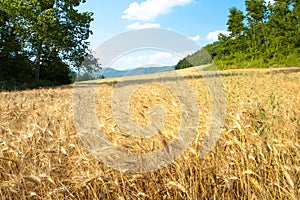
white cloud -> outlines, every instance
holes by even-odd
[[[169,66],[176,65],[179,61],[181,58],[171,53],[167,52],[147,51],[148,50],[145,51],[132,53],[124,56],[120,58],[114,63],[113,63],[111,67],[122,70],[125,69],[140,68],[138,67],[148,66],[153,64],[159,66]]]
[[[202,38],[198,35],[197,35],[193,37],[190,37],[188,38],[194,41],[197,41],[201,39]]]
[[[224,30],[219,30],[212,32],[208,33],[207,37],[205,38],[209,41],[216,41],[218,40],[218,36],[219,34],[223,34],[228,36],[230,33],[228,31]]]
[[[160,52],[149,56],[149,62],[155,64],[167,65],[171,65],[175,62],[177,63],[179,61],[177,56],[174,56],[173,54],[166,52]]]
[[[275,2],[275,0],[266,0],[266,3],[269,3],[274,4]]]
[[[160,26],[160,24],[156,23],[149,23],[141,24],[138,22],[131,24],[126,27],[127,29],[132,30],[147,28],[159,28]]]
[[[159,15],[164,14],[171,12],[172,8],[179,6],[183,6],[188,4],[194,1],[195,0],[147,0],[145,1],[140,3],[136,2],[131,3],[127,9],[123,12],[125,14],[121,17],[124,19],[134,20],[145,21],[149,21],[153,20],[159,16]]]

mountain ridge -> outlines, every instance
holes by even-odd
[[[119,70],[109,67],[102,69],[102,70],[101,74],[106,78],[112,78],[126,76],[133,76],[146,74],[150,74],[162,72],[168,71],[175,70],[175,66],[163,66],[161,67],[152,67],[138,68],[123,70]]]

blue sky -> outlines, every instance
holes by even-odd
[[[243,11],[245,10],[244,1],[242,0],[153,0],[113,0],[109,1],[105,0],[101,1],[92,0],[88,0],[78,7],[79,11],[89,11],[94,13],[94,20],[91,27],[93,34],[90,38],[91,49],[94,49],[105,41],[117,35],[129,30],[133,30],[139,28],[146,28],[150,27],[168,29],[178,32],[194,40],[198,45],[203,46],[216,40],[217,36],[220,32],[226,33],[226,24],[229,12],[229,8],[236,7]],[[149,64],[172,65],[177,63],[180,58],[165,52],[146,51],[124,56],[110,66],[120,69],[131,68]],[[149,60],[151,58],[156,60]]]

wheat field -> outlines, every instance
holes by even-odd
[[[179,73],[185,76],[195,93],[200,110],[197,129],[200,136],[191,145],[187,152],[167,167],[144,173],[124,173],[106,166],[89,152],[78,135],[75,127],[73,113],[73,85],[54,88],[23,91],[0,92],[0,199],[132,199],[296,199],[300,199],[300,68],[287,68],[283,69],[235,70],[220,72],[226,94],[226,116],[220,139],[203,159],[198,154],[210,120],[211,105],[208,90],[204,82],[194,69],[183,70]],[[144,126],[150,123],[149,113],[151,105],[160,103],[165,109],[166,121],[159,134],[153,138],[145,140],[134,138],[121,131],[112,113],[111,101],[114,89],[119,79],[103,79],[97,86],[96,98],[95,102],[98,120],[107,137],[117,146],[136,153],[147,152],[164,147],[165,143],[171,142],[179,129],[182,116],[178,98],[168,89],[156,84],[146,84],[134,92],[128,102],[131,120],[138,125]]]

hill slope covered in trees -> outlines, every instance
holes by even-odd
[[[267,3],[263,0],[245,0],[246,12],[244,13],[236,8],[230,8],[227,24],[227,29],[230,35],[220,34],[218,41],[206,46],[201,50],[190,56],[182,60],[177,64],[176,69],[186,68],[196,64],[193,60],[200,55],[206,50],[210,55],[214,62],[220,69],[239,68],[289,66],[300,66],[300,4],[299,0],[278,0],[273,4]]]

